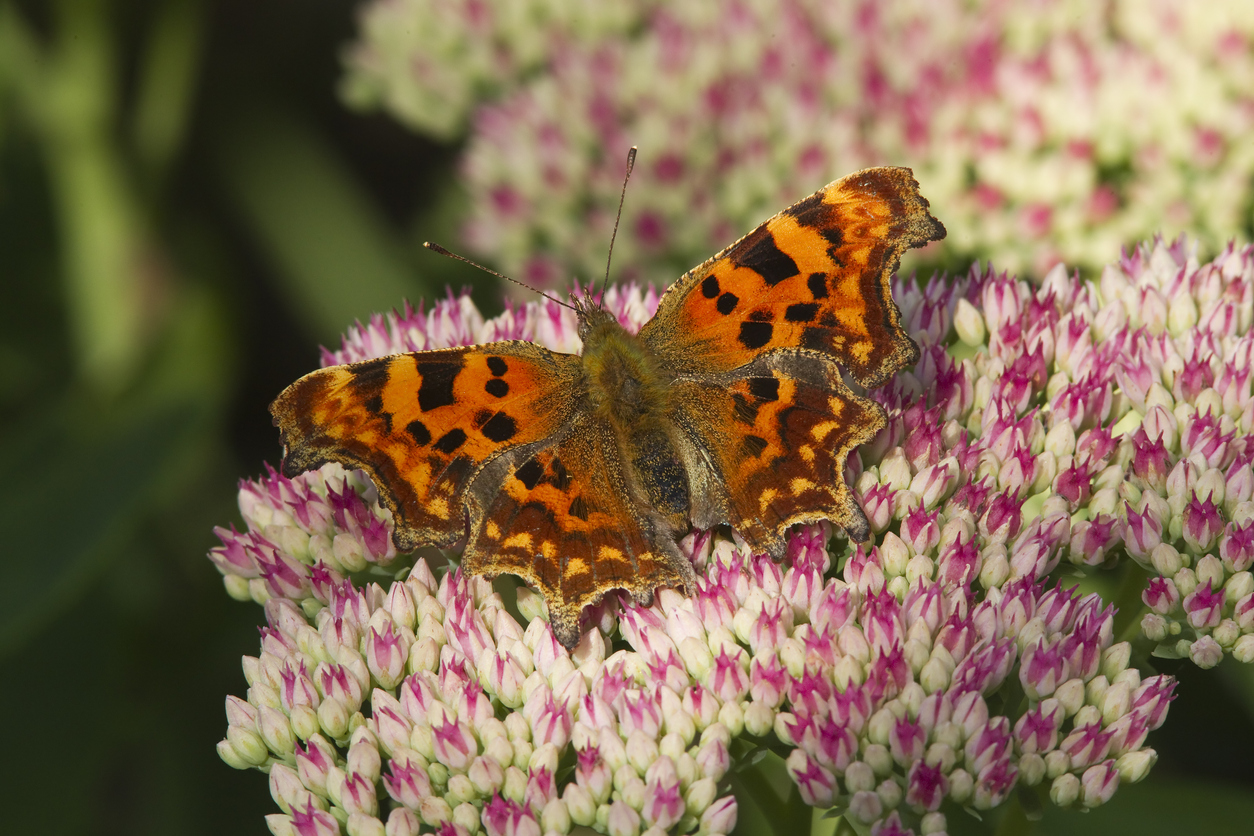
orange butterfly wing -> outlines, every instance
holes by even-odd
[[[515,449],[492,462],[475,481],[470,502],[472,519],[482,521],[472,532],[464,554],[464,566],[467,572],[492,576],[502,573],[515,574],[543,591],[556,638],[569,649],[580,641],[579,618],[584,607],[598,602],[610,589],[629,589],[638,601],[647,603],[658,586],[681,587],[690,594],[696,589],[692,565],[676,548],[672,532],[659,529],[659,522],[634,498],[623,471],[618,442],[610,427],[591,413],[577,413],[557,441]]]
[[[896,371],[917,361],[918,349],[901,326],[900,313],[892,299],[889,282],[905,250],[945,237],[944,227],[930,214],[909,168],[876,168],[846,176],[771,218],[748,235],[682,277],[664,295],[656,315],[641,331],[641,337],[679,371],[711,372],[738,369],[766,351],[783,348],[803,348],[829,354],[861,384],[877,387]]]
[[[641,339],[660,356],[674,376],[672,418],[715,471],[714,485],[724,516],[754,548],[778,557],[784,552],[784,531],[793,524],[830,518],[858,541],[869,537],[869,524],[842,477],[847,454],[876,434],[887,422],[882,407],[852,391],[841,381],[841,368],[867,387],[877,385],[918,358],[918,349],[903,328],[889,287],[903,251],[944,237],[944,227],[930,215],[908,168],[880,168],[860,172],[837,181],[768,220],[744,238],[684,276],[664,296],[655,317],[641,330]]]
[[[784,533],[791,525],[829,520],[841,525],[854,540],[865,541],[869,535],[869,524],[843,479],[843,466],[850,451],[873,437],[886,423],[881,406],[855,394],[842,382],[836,365],[820,355],[782,351],[741,371],[740,375],[702,382],[690,380],[675,383],[676,422],[704,453],[720,477],[712,483],[724,491],[721,501],[724,517],[756,551],[781,558],[785,549]]]
[[[572,410],[571,390],[578,371],[578,357],[553,353],[531,342],[513,341],[392,356],[314,371],[288,387],[270,406],[286,449],[282,470],[289,477],[331,461],[369,472],[394,516],[396,546],[405,552],[423,545],[446,545],[466,533],[465,499],[468,488],[483,465],[504,451],[548,438],[560,429]]]

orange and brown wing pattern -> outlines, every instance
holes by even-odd
[[[724,371],[740,367],[766,351],[784,348],[804,348],[828,353],[861,384],[875,386],[918,358],[918,348],[901,327],[900,313],[891,296],[889,281],[905,250],[945,237],[944,227],[931,215],[909,168],[875,168],[849,175],[776,215],[745,237],[681,278],[664,296],[654,319],[641,330],[641,336],[683,375]]]
[[[472,517],[476,522],[465,551],[463,566],[467,572],[492,576],[502,573],[515,574],[543,592],[556,638],[569,649],[578,644],[580,612],[613,589],[626,589],[640,602],[647,602],[658,586],[682,587],[690,594],[696,589],[691,563],[678,552],[668,532],[658,532],[650,516],[632,501],[621,470],[616,441],[609,428],[590,415],[577,417],[559,442],[514,451],[487,466],[472,487]]]
[[[842,526],[854,540],[865,541],[869,535],[869,524],[844,481],[843,470],[849,451],[872,438],[887,422],[881,406],[852,392],[840,379],[839,371],[829,359],[802,351],[778,352],[752,365],[730,381],[709,382],[683,381],[676,385],[676,402],[682,412],[696,420],[679,420],[685,434],[704,450],[718,470],[727,489],[726,504],[728,521],[755,549],[779,558],[785,547],[784,533],[790,525],[828,519]]]
[[[284,474],[291,476],[331,461],[369,472],[395,519],[394,539],[399,550],[408,551],[422,545],[449,544],[466,531],[465,493],[476,472],[495,456],[517,445],[532,443],[554,435],[570,415],[572,376],[578,373],[578,357],[553,353],[532,343],[515,341],[398,355],[315,371],[289,386],[270,406],[285,445]]]

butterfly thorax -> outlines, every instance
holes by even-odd
[[[581,360],[589,403],[595,412],[622,433],[630,435],[658,422],[667,407],[667,381],[661,372],[655,355],[637,336],[626,331],[612,315],[602,309],[590,309],[581,318],[581,334],[584,343]]]
[[[584,377],[584,394],[589,408],[612,432],[630,489],[650,511],[656,522],[676,531],[686,528],[689,512],[690,494],[688,481],[668,415],[670,408],[668,397],[671,382],[653,351],[635,335],[628,332],[607,312],[597,307],[581,311],[580,324],[584,345],[581,360]]]

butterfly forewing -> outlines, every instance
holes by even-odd
[[[513,341],[400,355],[319,370],[300,379],[278,397],[270,407],[286,448],[283,470],[290,476],[330,461],[362,469],[371,475],[394,515],[397,547],[403,550],[452,542],[465,534],[465,493],[472,479],[484,464],[505,450],[552,436],[569,416],[572,377],[578,373],[578,357],[553,353],[533,343]]]
[[[743,366],[767,351],[784,348],[802,348],[828,353],[861,384],[875,386],[918,358],[917,348],[902,327],[900,313],[892,299],[889,282],[905,250],[944,237],[944,227],[930,215],[908,168],[878,168],[860,172],[835,182],[770,219],[741,240],[681,278],[664,296],[655,317],[642,330],[641,337],[672,363],[680,376],[723,372]]]

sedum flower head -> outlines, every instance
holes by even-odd
[[[871,165],[909,161],[933,205],[944,206],[948,252],[962,258],[991,257],[1001,266],[1041,274],[1059,260],[1097,270],[1119,245],[1167,229],[1194,233],[1213,251],[1248,227],[1248,188],[1254,165],[1246,139],[1254,125],[1254,9],[1239,0],[1184,5],[1166,0],[1053,0],[1033,4],[908,0],[863,4],[786,0],[725,3],[697,0],[678,5],[645,0],[589,6],[569,0],[513,0],[501,3],[376,0],[363,8],[359,37],[348,53],[344,90],[357,106],[382,108],[417,130],[445,139],[468,136],[462,178],[472,197],[466,242],[520,280],[562,285],[570,275],[599,275],[621,179],[621,149],[635,143],[643,149],[618,239],[620,262],[641,271],[632,277],[666,275],[700,262],[755,222],[841,174]],[[1191,302],[1153,299],[1148,316],[1189,325]]]
[[[733,535],[693,532],[681,545],[698,574],[696,595],[661,590],[649,609],[614,595],[586,614],[584,640],[570,653],[552,635],[541,596],[520,588],[515,614],[491,584],[436,561],[390,551],[390,520],[361,476],[332,466],[288,480],[271,472],[240,487],[244,531],[218,530],[224,544],[210,552],[231,594],[265,604],[259,653],[244,659],[247,694],[226,700],[228,727],[218,753],[232,766],[265,770],[280,813],[267,818],[274,833],[563,833],[582,825],[607,833],[728,833],[737,819],[726,776],[764,746],[777,746],[805,804],[832,808],[879,833],[941,833],[957,807],[994,808],[1018,785],[1040,786],[1061,806],[1100,806],[1126,781],[1141,780],[1156,759],[1146,737],[1165,720],[1175,680],[1130,667],[1131,645],[1113,637],[1114,609],[1063,577],[1133,560],[1150,571],[1141,626],[1158,651],[1210,667],[1227,655],[1254,661],[1254,502],[1251,498],[1254,248],[1229,248],[1211,263],[1198,264],[1187,241],[1154,241],[1125,255],[1090,286],[1057,268],[1037,287],[988,270],[894,287],[908,328],[923,343],[920,363],[874,394],[890,411],[888,427],[850,459],[850,475],[876,532],[874,546],[851,548],[825,525],[794,529],[781,563],[753,554]],[[537,302],[485,321],[465,297],[449,297],[427,312],[407,309],[354,328],[326,362],[509,337],[574,351],[579,344],[569,312]],[[610,307],[633,328],[656,308],[656,294],[631,287],[612,291]],[[1190,299],[1190,316],[1174,323],[1160,300]]]

